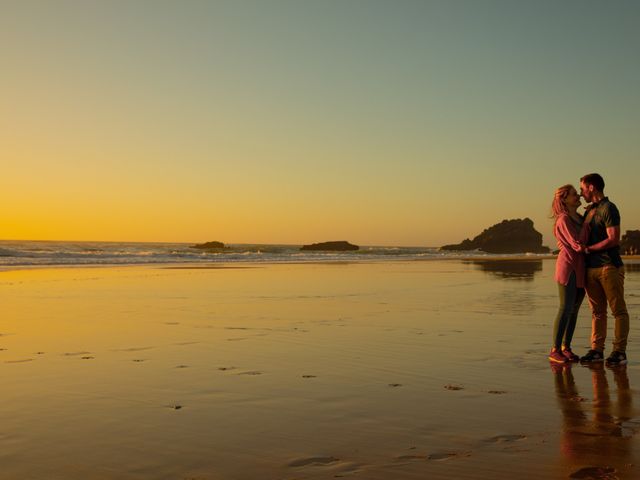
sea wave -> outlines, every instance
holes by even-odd
[[[185,263],[248,262],[282,263],[293,262],[313,262],[418,260],[443,258],[474,257],[482,258],[489,255],[482,252],[461,252],[441,251],[436,248],[424,247],[400,247],[366,246],[356,251],[339,252],[301,251],[298,245],[233,244],[221,249],[206,251],[191,248],[189,244],[162,243],[88,242],[0,241],[0,266],[108,265]],[[514,255],[499,255],[506,257]]]

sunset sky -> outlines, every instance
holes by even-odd
[[[100,240],[189,242],[219,240],[228,243],[302,243],[345,239],[361,245],[435,246],[462,240],[503,219],[530,217],[551,245],[549,209],[555,188],[596,170],[607,180],[606,192],[621,210],[623,230],[640,228],[640,1],[345,0],[115,1],[6,1],[0,2],[0,174],[0,239]]]

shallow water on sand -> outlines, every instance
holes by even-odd
[[[640,432],[637,385],[640,380],[640,352],[633,341],[640,298],[640,270],[629,264],[626,284],[632,329],[628,366],[616,369],[576,367],[552,369],[546,360],[557,303],[552,260],[512,261],[448,261],[394,263],[267,265],[204,269],[147,267],[28,270],[0,272],[0,374],[3,398],[0,413],[0,479],[153,479],[464,478],[558,478],[637,478],[640,474],[636,459]],[[583,305],[573,347],[580,354],[587,349],[590,326],[588,307]]]

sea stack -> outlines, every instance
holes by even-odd
[[[636,255],[640,254],[640,230],[627,230],[625,234],[621,237],[620,249],[621,253],[627,255]]]
[[[500,254],[513,253],[549,253],[549,249],[542,245],[542,234],[535,230],[531,218],[505,220],[486,229],[472,240],[466,239],[459,244],[445,245],[440,250],[457,251],[464,251],[477,250],[488,253],[496,253]]]

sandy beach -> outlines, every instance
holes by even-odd
[[[557,302],[552,259],[519,259],[323,264],[233,265],[229,268],[140,266],[132,267],[26,269],[0,272],[0,374],[3,396],[0,412],[0,479],[190,479],[207,480],[360,478],[364,479],[525,478],[638,478],[640,350],[634,341],[640,294],[640,266],[628,261],[626,295],[631,317],[630,365],[616,369],[575,366],[552,369],[546,359]],[[581,355],[589,347],[590,317],[586,303],[581,312],[573,346]]]

